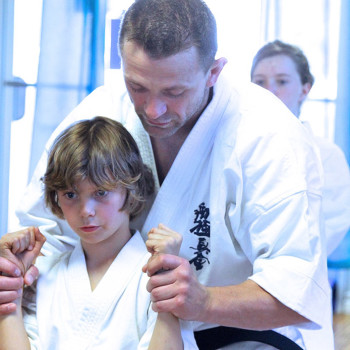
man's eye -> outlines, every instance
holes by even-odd
[[[141,88],[131,88],[133,87],[129,88],[134,92],[137,93],[141,93],[145,91],[145,89]]]
[[[166,92],[165,95],[171,98],[177,98],[181,97],[184,93],[184,91],[180,91],[182,92]]]
[[[146,91],[146,89],[145,88],[141,86],[133,85],[130,84],[129,87],[132,92],[138,93],[142,93]]]

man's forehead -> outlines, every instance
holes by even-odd
[[[136,43],[132,41],[129,41],[124,44],[121,57],[123,65],[128,64],[131,62],[141,65],[141,66],[147,64],[161,66],[163,65],[168,67],[170,69],[175,66],[180,65],[182,62],[187,65],[190,65],[192,69],[199,67],[200,60],[198,51],[196,47],[192,46],[186,49],[168,56],[160,57],[155,58],[148,54],[141,46]]]
[[[140,87],[145,87],[150,83],[154,83],[159,87],[160,87],[165,90],[176,90],[185,88],[189,85],[189,81],[182,80],[178,79],[176,80],[172,78],[166,79],[155,79],[149,78],[147,75],[146,77],[142,76],[135,76],[131,74],[127,74],[124,70],[124,78],[126,82],[126,83],[134,85],[135,87],[139,86]]]
[[[124,78],[127,83],[131,83],[146,87],[156,86],[159,88],[168,90],[185,88],[193,83],[193,81],[204,76],[201,67],[199,66],[197,52],[189,51],[181,52],[172,56],[160,59],[151,59],[141,48],[130,47],[125,47],[122,64]]]

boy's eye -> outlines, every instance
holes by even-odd
[[[63,195],[68,199],[72,199],[76,197],[76,194],[73,192],[67,192]]]
[[[98,190],[96,193],[97,196],[100,197],[105,197],[108,193],[108,191],[104,190]]]
[[[253,82],[258,85],[263,87],[264,83],[264,81],[262,80],[257,80],[253,81]]]

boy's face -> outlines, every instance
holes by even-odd
[[[129,214],[124,211],[120,211],[124,204],[126,196],[126,189],[119,187],[112,191],[103,190],[98,188],[87,179],[77,182],[73,188],[62,191],[58,191],[58,202],[68,223],[81,239],[83,247],[90,245],[105,244],[118,246],[122,246],[130,239],[129,220]]]
[[[205,73],[200,65],[197,51],[194,47],[166,58],[156,59],[150,58],[145,51],[131,40],[125,44],[122,52],[124,77],[129,94],[138,115],[144,127],[151,137],[168,137],[180,132],[188,133],[205,107],[208,100],[209,87],[211,86],[210,79],[211,71]]]

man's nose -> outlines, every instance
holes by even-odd
[[[154,97],[150,97],[146,102],[144,110],[148,118],[152,119],[156,119],[161,116],[166,112],[167,108],[166,103],[160,99]]]

